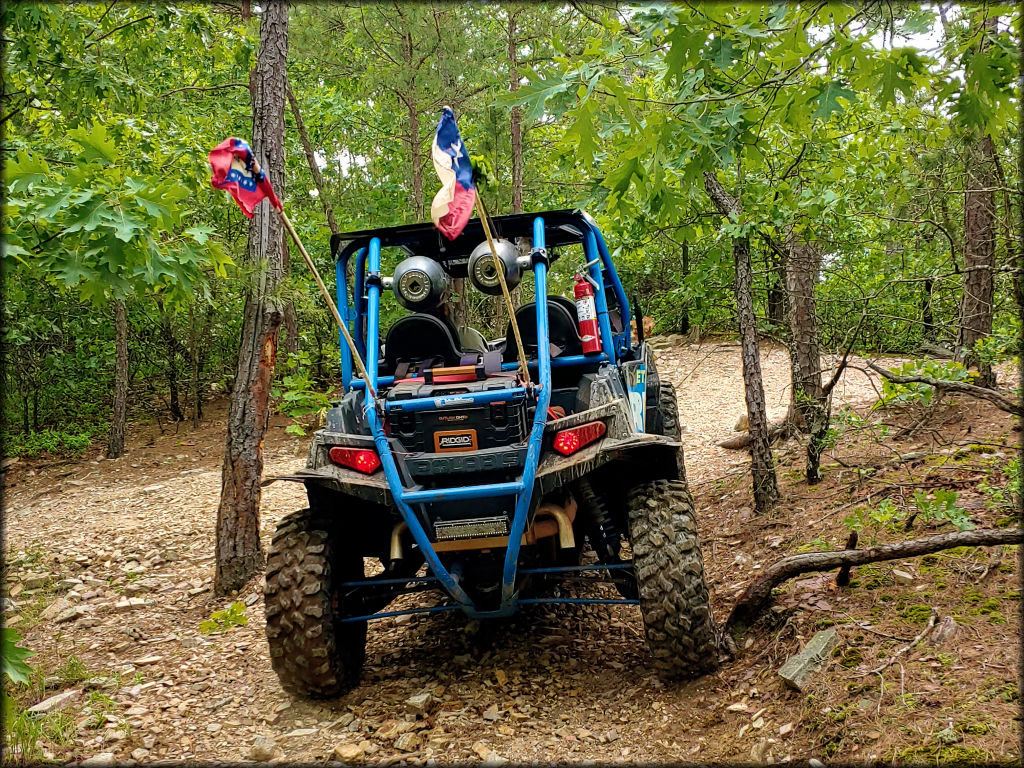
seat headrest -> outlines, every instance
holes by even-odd
[[[387,369],[393,371],[398,361],[415,361],[438,357],[444,360],[445,365],[459,365],[461,358],[461,350],[457,340],[458,336],[457,331],[451,323],[433,315],[422,313],[417,313],[401,318],[392,325],[386,336],[384,364]]]

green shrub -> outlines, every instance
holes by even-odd
[[[93,431],[89,430],[80,432],[47,429],[26,434],[12,434],[6,436],[5,455],[34,458],[46,455],[65,457],[81,457],[92,444]]]
[[[311,415],[315,415],[317,423],[321,423],[330,404],[330,396],[316,387],[313,381],[309,353],[301,351],[289,355],[285,362],[285,369],[290,372],[283,376],[281,386],[272,388],[271,394],[280,400],[278,411],[292,418],[294,422],[285,429],[287,433],[301,436],[305,434],[305,426],[302,420]]]
[[[918,514],[923,520],[939,522],[950,522],[959,530],[963,531],[975,528],[970,519],[970,515],[957,504],[958,498],[957,492],[943,489],[936,489],[927,494],[922,491],[915,491],[914,500],[919,510]]]
[[[210,619],[200,622],[199,627],[201,633],[206,634],[223,632],[237,626],[246,626],[248,622],[247,616],[245,614],[246,608],[243,602],[235,601],[227,609],[214,611],[210,614]]]
[[[926,407],[932,404],[935,393],[935,387],[922,383],[898,384],[882,377],[882,397],[873,407],[898,406],[913,404],[918,404]],[[941,362],[932,360],[916,360],[905,363],[901,367],[891,370],[894,374],[905,376],[925,376],[943,381],[954,382],[968,382],[970,373],[961,363],[950,361]]]

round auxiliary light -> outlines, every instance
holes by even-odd
[[[399,303],[408,309],[415,311],[426,311],[437,307],[443,300],[447,285],[447,277],[442,267],[436,262],[425,256],[412,256],[401,262],[396,269],[393,277],[392,288]]]
[[[498,295],[502,293],[499,277],[489,243],[485,241],[476,247],[471,253],[468,264],[469,277],[476,288],[485,294]],[[518,261],[518,252],[514,244],[505,239],[496,239],[494,243],[500,266],[503,270],[507,287],[511,290],[519,284],[521,277],[521,271]]]

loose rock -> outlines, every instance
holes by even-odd
[[[270,760],[280,751],[274,739],[266,736],[259,736],[254,741],[247,754],[247,759],[261,762]]]
[[[351,762],[360,761],[365,755],[365,749],[359,744],[353,744],[342,744],[335,747],[333,753],[334,759],[344,762]]]
[[[812,675],[824,666],[829,657],[829,653],[838,645],[839,637],[835,629],[828,629],[817,632],[806,645],[802,651],[788,659],[778,673],[787,684],[794,689],[802,691],[804,686]]]
[[[114,752],[104,752],[95,755],[82,761],[79,765],[83,768],[104,768],[115,765],[116,761]]]
[[[418,715],[426,715],[429,711],[431,705],[433,701],[433,695],[427,691],[408,698],[405,703],[407,713]]]
[[[28,712],[34,715],[44,715],[53,712],[61,711],[79,698],[82,693],[82,689],[72,689],[60,693],[50,697],[28,708]]]

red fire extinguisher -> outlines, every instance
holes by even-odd
[[[601,342],[593,287],[587,277],[581,272],[577,272],[575,276],[576,283],[574,289],[574,294],[577,311],[583,354],[589,354],[601,352]]]

